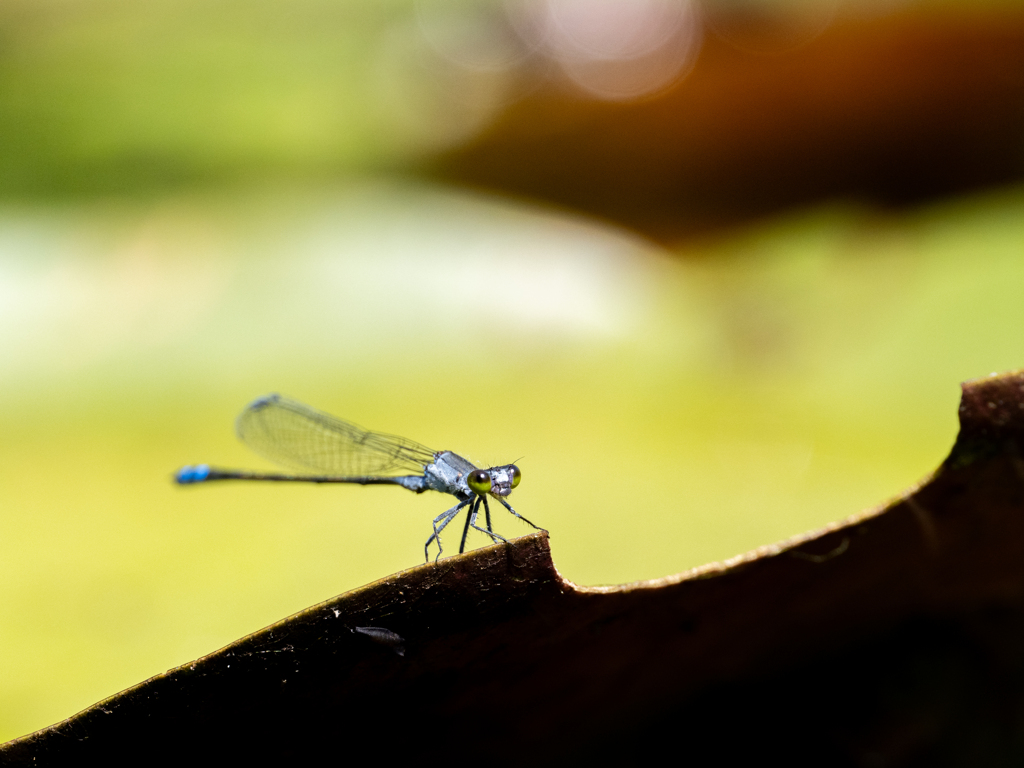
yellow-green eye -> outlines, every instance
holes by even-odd
[[[511,465],[511,487],[516,488],[520,482],[522,474],[519,468],[515,465]]]
[[[483,470],[475,470],[468,475],[467,480],[468,487],[478,494],[484,494],[490,491],[492,486],[490,474]]]

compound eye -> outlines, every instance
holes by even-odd
[[[522,474],[519,468],[515,465],[510,465],[511,473],[511,487],[516,488],[521,480]]]
[[[467,484],[471,490],[478,494],[484,494],[489,492],[492,486],[490,474],[483,470],[475,470],[468,475],[467,480]]]

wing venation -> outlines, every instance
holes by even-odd
[[[319,411],[299,402],[274,394],[255,400],[241,413],[236,422],[237,434],[254,452],[276,463],[305,472],[342,476],[381,476],[422,472],[424,466],[433,460],[434,452],[420,444],[402,437],[368,431],[352,423]]]

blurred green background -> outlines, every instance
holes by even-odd
[[[959,3],[637,2],[627,17],[614,3],[289,1],[8,0],[0,11],[0,528],[0,739],[17,737],[326,598],[419,563],[432,518],[451,505],[446,497],[373,487],[173,486],[170,475],[184,463],[267,468],[234,439],[233,419],[249,400],[275,390],[361,424],[462,454],[484,466],[518,460],[524,477],[511,502],[550,533],[555,563],[567,578],[588,586],[653,578],[739,554],[879,505],[929,474],[954,441],[959,381],[1024,365],[1024,91],[1010,64],[1019,60],[1021,22],[1012,3],[972,5],[967,25]],[[963,106],[926,80],[908,80],[901,119],[855,67],[858,51],[894,36],[922,73],[938,72],[957,93],[980,94],[960,133],[948,132]],[[715,98],[733,131],[703,129],[693,99]],[[929,56],[979,49],[996,53],[963,63],[956,83]],[[788,94],[771,115],[734,112],[767,93]],[[688,144],[661,129],[676,116],[692,130]],[[514,536],[530,529],[499,512],[498,531]],[[855,75],[834,84],[814,62]],[[747,159],[692,163],[691,156]]]

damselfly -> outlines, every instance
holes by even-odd
[[[489,536],[494,543],[508,541],[493,530],[487,496],[494,498],[512,514],[538,530],[543,530],[516,512],[506,500],[521,479],[521,470],[514,464],[482,469],[451,451],[436,452],[405,438],[373,432],[276,394],[254,400],[236,420],[236,433],[253,451],[274,462],[295,468],[302,474],[281,474],[217,469],[205,464],[184,467],[175,474],[178,484],[192,484],[217,480],[241,480],[398,485],[418,493],[431,490],[452,494],[459,503],[433,519],[433,531],[425,545],[425,557],[429,563],[429,546],[436,541],[440,558],[442,550],[440,535],[462,509],[468,507],[459,553],[464,551],[468,532],[471,527]],[[477,526],[477,517],[482,504],[485,513],[486,529]]]

